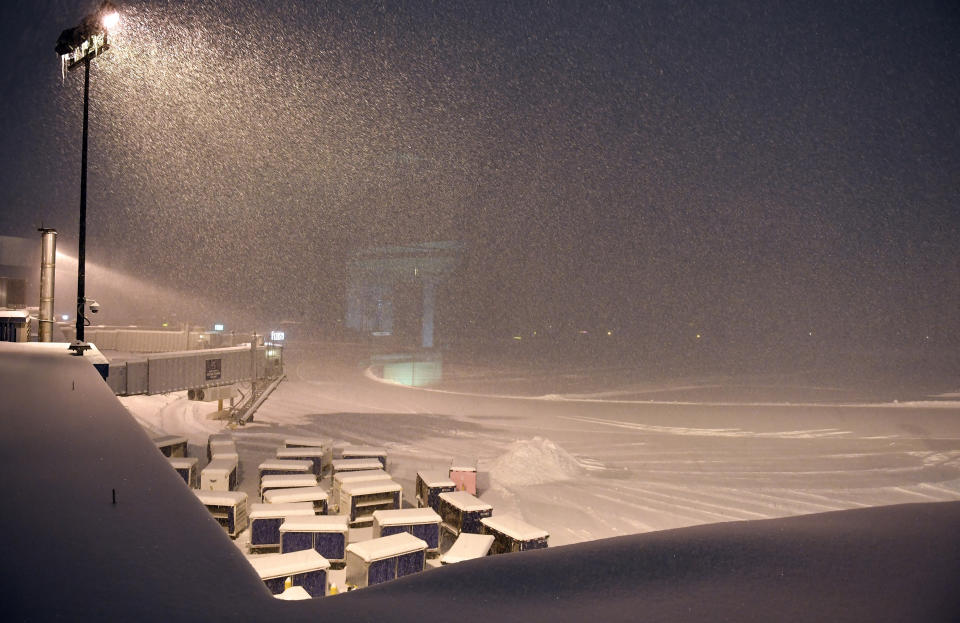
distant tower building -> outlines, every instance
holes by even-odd
[[[436,300],[438,287],[459,263],[462,247],[459,243],[446,241],[363,249],[355,254],[348,264],[348,276],[346,325],[356,330],[376,335],[394,335],[412,340],[419,332],[420,347],[433,348],[435,341]]]

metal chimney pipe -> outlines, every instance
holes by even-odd
[[[42,233],[40,290],[40,300],[38,322],[38,342],[51,342],[53,333],[55,269],[56,253],[56,239],[57,233],[56,229],[42,228],[38,230]]]

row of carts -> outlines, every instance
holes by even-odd
[[[330,594],[329,570],[344,569],[348,588],[361,588],[422,571],[429,564],[449,564],[493,554],[522,551],[547,547],[548,533],[509,515],[493,517],[493,507],[476,497],[476,466],[453,466],[445,472],[417,472],[415,489],[416,507],[403,507],[403,489],[387,471],[387,452],[382,448],[351,446],[340,449],[335,459],[332,439],[286,438],[274,458],[258,465],[259,501],[250,503],[246,492],[237,491],[239,458],[234,441],[223,434],[208,439],[208,465],[197,475],[197,457],[187,457],[185,438],[165,437],[154,442],[223,528],[234,539],[249,528],[249,560],[272,593],[283,598],[315,598]],[[350,542],[350,528],[371,527],[371,539]],[[321,484],[329,473],[329,484]]]

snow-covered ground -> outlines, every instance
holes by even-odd
[[[573,394],[551,392],[557,380],[545,372],[511,375],[503,369],[448,365],[443,385],[423,390],[378,381],[356,348],[316,343],[287,348],[287,377],[259,410],[253,422],[232,432],[241,454],[241,489],[256,497],[256,465],[273,455],[285,436],[327,436],[345,444],[379,445],[389,449],[389,470],[404,487],[404,499],[411,502],[416,471],[445,469],[453,459],[477,462],[480,497],[494,506],[494,514],[514,514],[550,532],[551,546],[721,521],[769,518],[897,503],[960,500],[960,405],[951,394],[904,402],[849,401],[847,388],[791,385],[781,380],[771,383],[714,377],[638,384],[636,371],[619,371],[622,387],[611,387],[618,376],[604,370],[578,371]],[[187,401],[185,393],[120,399],[130,412],[150,431],[188,436],[192,454],[202,457],[207,435],[223,431],[223,422],[208,417],[216,404]]]

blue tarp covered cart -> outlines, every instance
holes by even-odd
[[[168,457],[168,461],[175,470],[184,480],[187,485],[192,489],[198,488],[199,484],[198,461],[198,457]]]
[[[345,551],[348,541],[348,535],[349,531],[347,517],[338,515],[328,515],[324,516],[300,516],[287,518],[279,527],[281,553],[313,549],[332,563],[341,563],[345,561]]]
[[[235,537],[248,526],[248,497],[246,493],[238,491],[206,491],[194,490],[195,495],[231,537]]]
[[[330,503],[338,513],[341,506],[346,509],[349,505],[343,502],[342,488],[343,484],[349,482],[380,481],[392,481],[391,476],[381,469],[375,469],[354,471],[343,471],[333,475],[329,498]]]
[[[531,525],[514,516],[508,515],[495,516],[482,519],[483,533],[494,537],[491,553],[498,554],[546,548],[549,535],[546,531]]]
[[[492,516],[492,506],[465,491],[455,491],[439,494],[439,513],[442,519],[442,527],[454,535],[458,535],[463,532],[478,534],[482,533],[481,519]]]
[[[319,477],[323,475],[324,466],[328,463],[327,457],[327,449],[320,447],[284,447],[276,449],[276,458],[282,460],[310,460],[313,464],[313,473]]]
[[[250,505],[250,549],[269,548],[279,548],[280,542],[280,526],[286,518],[297,517],[314,516],[313,503],[303,502],[301,503],[277,504],[254,503]]]
[[[426,543],[406,532],[351,544],[347,546],[346,579],[347,583],[359,588],[377,584],[422,571],[424,567]]]
[[[314,550],[310,549],[289,553],[265,555],[247,558],[272,594],[277,595],[282,594],[285,589],[285,579],[290,578],[293,586],[300,586],[309,593],[312,598],[318,598],[326,596],[328,583],[327,573],[331,564]]]
[[[448,473],[440,471],[441,472],[418,472],[416,480],[416,489],[417,505],[422,508],[426,507],[437,511],[439,507],[439,493],[456,491],[456,486],[453,480],[450,479]]]
[[[155,445],[165,457],[187,457],[187,437],[167,435],[153,439]]]
[[[380,510],[373,512],[373,537],[377,538],[403,532],[407,532],[427,543],[427,553],[437,553],[440,543],[440,516],[433,510],[429,508],[406,508],[408,509]]]
[[[296,460],[272,459],[260,463],[258,468],[259,481],[262,485],[262,481],[265,476],[276,475],[313,474],[314,467],[313,462],[308,460]]]

